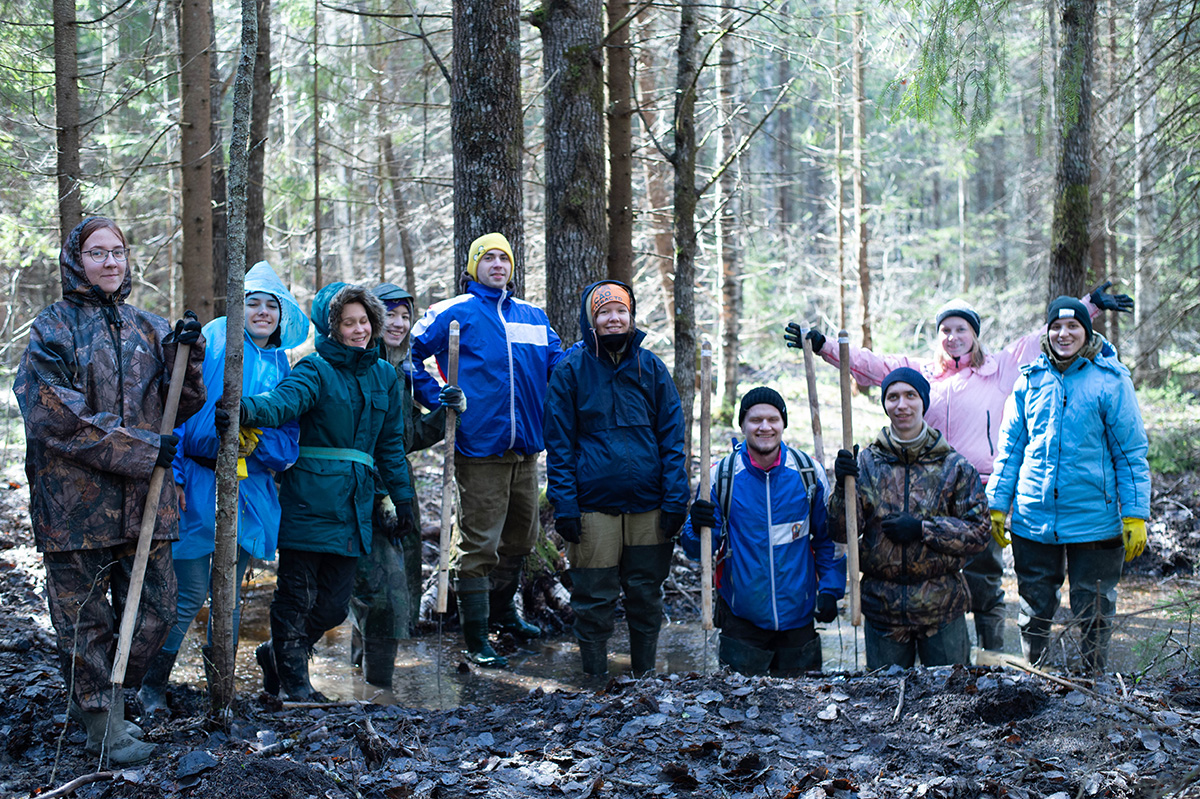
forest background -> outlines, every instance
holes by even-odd
[[[1169,410],[1155,426],[1155,466],[1178,471],[1200,463],[1187,404],[1200,386],[1200,204],[1197,165],[1200,13],[1194,4],[1151,0],[962,0],[658,3],[590,0],[397,2],[378,0],[260,0],[248,150],[246,207],[245,266],[265,257],[304,302],[331,280],[405,284],[422,304],[455,294],[467,242],[490,229],[505,231],[517,250],[519,292],[547,309],[565,343],[578,339],[578,292],[589,281],[610,275],[633,283],[647,344],[671,364],[687,408],[694,394],[698,339],[717,342],[717,386],[726,418],[740,390],[796,373],[798,358],[784,349],[781,329],[794,319],[885,352],[932,356],[934,310],[951,297],[966,297],[982,314],[984,343],[996,349],[1039,324],[1048,298],[1110,280],[1138,301],[1133,318],[1110,315],[1096,326],[1116,342],[1147,399]],[[0,363],[14,367],[33,316],[60,296],[58,244],[83,215],[105,214],[121,222],[133,245],[134,303],[173,319],[190,307],[205,321],[223,313],[228,262],[227,169],[242,8],[213,0],[0,0],[0,245],[5,301],[0,310]]]

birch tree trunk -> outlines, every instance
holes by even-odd
[[[184,308],[192,310],[204,321],[212,320],[214,308],[213,268],[211,95],[210,86],[211,0],[181,0],[179,15],[181,103],[180,137],[181,143],[182,229],[182,253],[184,292]]]
[[[57,172],[60,240],[65,241],[69,233],[83,218],[81,191],[80,134],[80,100],[78,82],[77,29],[75,0],[54,0],[53,12],[55,75],[55,98],[57,157]],[[57,265],[54,266],[51,282],[57,274]]]

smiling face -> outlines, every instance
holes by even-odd
[[[751,406],[747,411],[741,427],[747,446],[758,462],[773,460],[780,447],[784,425],[782,416],[778,408],[768,403],[761,403]]]
[[[372,334],[370,319],[365,307],[361,303],[355,302],[349,302],[344,306],[336,328],[338,339],[345,345],[356,348],[366,349],[370,343]]]
[[[279,326],[280,320],[280,308],[278,300],[271,294],[263,292],[253,292],[245,296],[244,305],[245,328],[256,345],[266,348],[271,336]]]
[[[604,304],[596,311],[593,324],[599,335],[610,335],[627,334],[631,327],[631,318],[629,308],[620,302],[613,301]]]
[[[1082,348],[1086,342],[1087,337],[1086,330],[1080,322],[1073,317],[1069,318],[1056,319],[1049,325],[1048,336],[1052,349],[1059,358],[1066,359],[1076,355]]]
[[[399,347],[407,336],[411,328],[411,310],[407,302],[402,302],[390,307],[386,312],[382,336],[385,344],[389,347]]]
[[[908,383],[895,382],[889,385],[884,400],[884,408],[890,420],[893,433],[900,439],[907,440],[914,438],[920,433],[923,425],[923,401],[916,389]]]
[[[476,274],[479,282],[486,286],[496,289],[503,289],[508,282],[512,271],[511,261],[507,253],[499,249],[490,249],[481,256],[476,269]]]
[[[87,279],[91,284],[99,287],[105,294],[112,295],[120,289],[127,270],[127,260],[118,262],[111,250],[123,251],[126,247],[124,240],[112,228],[102,227],[91,233],[81,245],[80,257]],[[97,262],[92,258],[90,252],[99,250],[106,251],[103,261]]]
[[[945,353],[952,358],[962,358],[968,356],[975,344],[976,338],[974,331],[964,318],[956,316],[947,316],[939,326],[940,343]]]

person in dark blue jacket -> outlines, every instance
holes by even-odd
[[[484,667],[505,667],[508,661],[496,653],[487,639],[489,623],[523,638],[537,637],[542,631],[522,618],[514,601],[525,556],[531,552],[539,534],[537,458],[543,447],[543,411],[549,375],[562,357],[561,342],[543,310],[512,295],[514,260],[510,243],[500,233],[489,233],[475,240],[469,249],[464,291],[457,297],[431,305],[412,332],[413,385],[417,400],[431,410],[439,407],[437,383],[418,365],[433,355],[442,374],[446,375],[450,322],[460,323],[459,386],[470,400],[470,412],[462,415],[456,435],[455,467],[460,496],[457,555],[453,568],[459,613],[468,659]]]
[[[603,281],[587,286],[582,295],[580,322],[583,340],[569,350],[551,378],[546,402],[547,496],[555,509],[556,529],[567,543],[575,631],[585,674],[607,675],[607,642],[613,631],[617,599],[623,591],[630,641],[631,666],[635,675],[653,671],[662,616],[662,583],[667,578],[676,537],[685,517],[689,491],[684,452],[684,424],[679,396],[667,367],[657,356],[640,346],[646,334],[635,327],[635,301],[630,287],[617,281]]]
[[[695,500],[680,542],[691,559],[700,558],[699,526],[709,528],[715,541],[717,590],[716,622],[720,629],[719,660],[740,673],[751,675],[792,676],[822,668],[821,648],[813,622],[829,623],[837,617],[837,602],[844,594],[847,576],[845,556],[838,556],[826,522],[827,477],[822,466],[806,454],[785,446],[781,437],[788,421],[785,400],[775,390],[759,386],[743,396],[738,415],[745,441],[712,469],[710,498]],[[733,466],[728,487],[722,477],[722,466]]]

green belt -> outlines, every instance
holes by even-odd
[[[375,461],[372,455],[357,449],[345,448],[302,446],[299,449],[299,457],[322,460],[350,461],[364,464],[371,469],[375,469]]]

